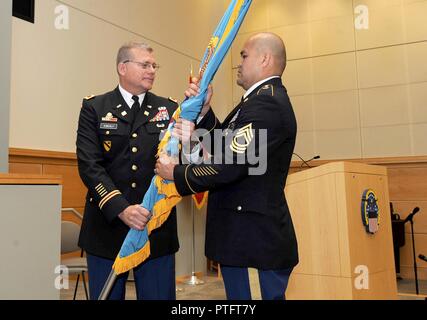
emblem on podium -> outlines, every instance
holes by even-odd
[[[378,231],[380,219],[378,203],[378,199],[373,190],[368,189],[363,192],[361,205],[362,217],[362,221],[367,233],[374,234]]]

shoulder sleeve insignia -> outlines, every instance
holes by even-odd
[[[271,96],[274,96],[274,90],[273,85],[269,84],[267,85],[265,85],[258,90],[257,95],[264,94],[271,94]]]
[[[230,145],[230,149],[234,152],[241,154],[245,153],[246,150],[249,145],[253,139],[253,137],[252,122],[244,127],[240,128],[235,135]]]
[[[168,98],[168,99],[173,102],[176,103],[178,103],[178,100],[171,97]]]
[[[84,97],[84,100],[90,100],[96,96],[94,95],[91,95]]]

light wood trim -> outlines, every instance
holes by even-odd
[[[16,174],[27,174],[60,175],[62,178],[62,207],[83,207],[85,204],[85,199],[87,190],[79,177],[77,158],[75,153],[67,152],[63,152],[14,148],[9,148],[9,172]]]
[[[315,167],[332,162],[340,161],[347,162],[352,162],[369,164],[376,165],[399,165],[403,164],[406,165],[410,164],[414,165],[419,164],[427,164],[427,156],[412,156],[408,157],[398,157],[376,158],[350,159],[344,159],[314,160],[309,162],[310,167]],[[307,166],[301,161],[291,161],[291,168],[295,169],[307,169]],[[301,168],[301,164],[303,167]]]
[[[64,152],[52,151],[29,149],[13,148],[9,148],[9,163],[36,163],[66,165],[77,165],[77,157],[75,153],[71,152]]]
[[[31,149],[13,148],[9,148],[9,155],[14,156],[36,157],[39,158],[48,158],[69,159],[77,159],[76,154],[71,152],[63,152],[53,151],[41,150]]]
[[[368,165],[364,163],[354,163],[348,162],[338,161],[336,162],[332,162],[326,163],[322,166],[313,168],[310,170],[306,170],[299,172],[294,173],[288,176],[287,181],[287,185],[310,179],[321,176],[326,174],[347,172],[348,173],[358,173],[378,175],[387,176],[387,168],[380,166]]]
[[[37,175],[15,174],[0,174],[0,185],[55,185],[62,184],[62,180],[61,176],[55,175]]]

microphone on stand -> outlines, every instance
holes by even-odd
[[[425,255],[421,254],[419,254],[418,258],[426,262],[427,262],[427,257]]]
[[[293,154],[295,155],[303,162],[300,167],[303,167],[304,163],[307,167],[311,168],[311,166],[307,163],[309,162],[316,159],[319,159],[320,157],[321,156],[317,155],[308,160],[307,161],[302,158],[301,156],[294,152]]]
[[[411,226],[412,244],[413,257],[414,269],[415,279],[416,293],[418,296],[419,292],[418,282],[417,265],[416,261],[415,244],[414,235],[413,222],[413,218],[416,213],[419,212],[420,208],[419,207],[415,207],[411,213],[406,217],[403,223],[405,223],[409,221]]]
[[[405,218],[404,223],[409,222],[407,221],[412,221],[413,218],[416,213],[419,212],[420,208],[419,207],[415,207],[412,212],[413,213],[411,213]]]

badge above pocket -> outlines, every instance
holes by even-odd
[[[162,106],[163,107],[158,107],[158,111],[157,113],[153,118],[148,121],[150,122],[154,122],[169,121],[170,119],[170,117],[168,111],[166,107]]]
[[[145,127],[149,133],[159,133],[167,128],[169,122],[164,121],[160,121],[158,122],[150,122],[146,123]]]

